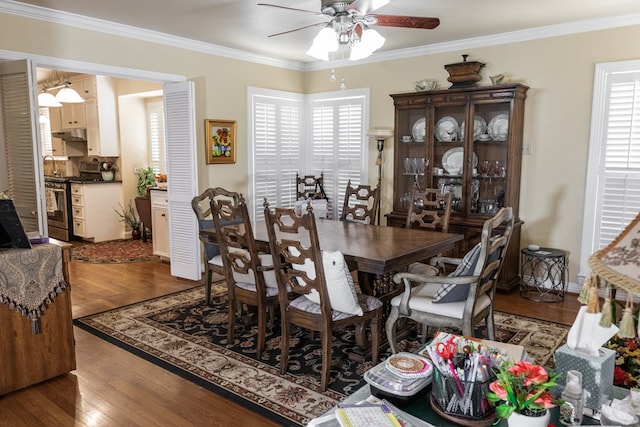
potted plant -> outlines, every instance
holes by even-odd
[[[550,415],[548,409],[554,407],[558,403],[548,390],[556,386],[558,377],[562,374],[557,374],[550,376],[544,367],[523,361],[514,364],[503,362],[496,373],[497,379],[489,385],[491,392],[487,393],[487,399],[495,403],[501,402],[496,406],[496,414],[500,417],[508,420],[509,426],[525,425],[532,426],[540,425],[546,427],[548,424]],[[524,422],[519,420],[523,417],[532,418]]]
[[[156,182],[155,173],[151,167],[147,167],[146,169],[140,169],[138,173],[138,178],[137,187],[138,195],[141,197],[147,197],[147,192],[149,188],[155,186]]]
[[[141,238],[140,229],[141,222],[139,217],[133,204],[130,199],[126,209],[119,203],[119,210],[115,208],[115,211],[121,219],[119,220],[124,223],[131,228],[132,232],[132,239],[137,240]]]
[[[110,162],[103,162],[100,167],[102,179],[105,181],[112,181],[115,177],[116,168],[114,163]]]

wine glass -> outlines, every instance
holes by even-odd
[[[478,171],[480,175],[484,177],[488,176],[489,173],[491,169],[491,166],[489,161],[485,160],[485,161],[480,162],[478,166]]]

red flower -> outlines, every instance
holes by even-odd
[[[514,375],[517,376],[523,375],[525,377],[525,381],[524,385],[529,386],[533,384],[542,384],[548,380],[548,375],[546,370],[542,366],[536,365],[525,361],[521,361],[513,365],[510,369],[509,367],[509,372]]]
[[[554,400],[553,396],[548,392],[544,391],[539,397],[535,399],[533,403],[541,407],[547,408],[552,408],[555,406],[553,402]],[[531,396],[527,396],[527,398],[531,397],[533,394],[529,395]]]
[[[489,387],[491,391],[495,393],[500,399],[501,400],[507,400],[507,392],[504,388],[498,381],[493,381],[495,382],[490,383]]]

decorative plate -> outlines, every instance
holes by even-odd
[[[421,118],[415,122],[412,128],[412,134],[415,141],[423,141],[425,140],[426,132],[426,120],[425,118]]]
[[[485,134],[487,128],[487,124],[485,119],[479,115],[475,115],[474,118],[473,136],[474,140],[480,139],[481,135]],[[461,139],[464,139],[465,122],[463,122],[460,128]]]
[[[453,174],[455,175],[460,174],[463,168],[463,163],[464,151],[463,147],[455,147],[445,152],[442,158],[442,163],[443,167],[449,174]],[[477,168],[478,160],[477,156],[474,151],[473,156],[473,168]]]
[[[431,363],[425,358],[412,353],[404,352],[400,352],[391,356],[386,360],[385,365],[391,372],[399,376],[415,378],[416,377],[422,377],[431,375],[432,369]]]
[[[449,116],[445,116],[440,119],[436,124],[434,133],[437,141],[444,142],[448,142],[456,140],[459,129],[458,121],[454,118]]]
[[[508,114],[498,114],[491,119],[488,125],[487,129],[488,133],[494,140],[503,141],[507,139],[508,134],[509,118]]]

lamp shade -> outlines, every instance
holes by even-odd
[[[75,90],[69,87],[64,87],[56,94],[55,98],[58,102],[63,103],[81,103],[85,101]]]
[[[351,49],[350,57],[349,59],[353,61],[365,58],[371,55],[376,50],[383,46],[386,39],[373,29],[367,28],[363,32],[359,42],[353,45]]]
[[[329,52],[334,52],[338,49],[339,45],[336,34],[332,27],[328,26],[322,29],[316,36],[313,41],[312,45],[306,54],[315,58],[327,61]]]
[[[57,101],[55,97],[52,94],[48,93],[42,93],[38,95],[38,103],[39,107],[61,107],[62,105],[61,103]]]

